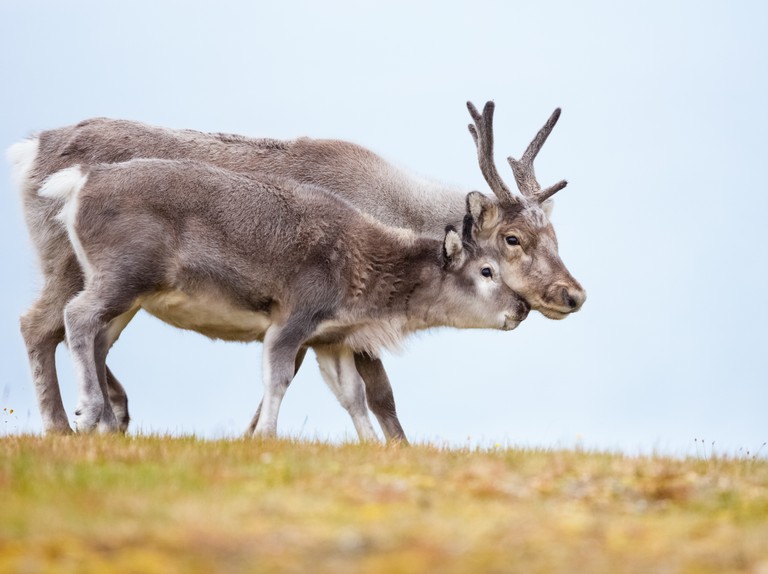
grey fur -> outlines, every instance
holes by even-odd
[[[262,436],[275,436],[280,402],[295,372],[298,354],[307,346],[314,347],[326,370],[336,372],[336,395],[351,415],[362,440],[376,438],[366,410],[364,387],[354,363],[353,352],[376,356],[382,347],[395,347],[408,332],[440,326],[513,329],[528,315],[528,304],[499,279],[481,272],[484,267],[498,268],[498,250],[464,242],[456,231],[449,227],[442,242],[404,230],[385,226],[324,189],[268,176],[245,176],[196,161],[141,159],[120,163],[68,168],[51,176],[39,193],[59,204],[62,219],[85,276],[85,288],[68,303],[64,312],[67,340],[79,375],[80,391],[78,431],[118,429],[108,398],[105,364],[107,351],[136,309],[143,308],[168,323],[215,338],[236,341],[264,340],[264,395],[255,431]],[[207,315],[206,308],[213,300],[219,306]]]
[[[307,183],[324,186],[367,213],[391,225],[409,228],[439,239],[447,222],[459,225],[465,213],[464,200],[466,193],[411,177],[368,150],[349,142],[303,138],[284,141],[159,128],[132,121],[99,118],[40,133],[34,140],[14,145],[18,148],[32,142],[37,146],[28,166],[16,166],[28,228],[39,257],[45,282],[41,295],[22,318],[22,331],[27,347],[45,432],[70,432],[56,379],[54,350],[64,336],[63,310],[66,303],[83,288],[82,272],[63,229],[54,219],[60,206],[36,193],[43,181],[56,171],[77,164],[110,163],[136,158],[196,159],[244,173],[266,172]],[[480,243],[489,242],[505,249],[501,272],[504,280],[526,298],[531,307],[552,318],[561,318],[581,307],[586,295],[580,285],[571,277],[557,255],[554,231],[538,205],[521,201],[516,207],[502,206],[487,197],[477,220]],[[402,430],[391,436],[386,429],[402,429],[395,413],[392,390],[380,360],[357,354],[355,362],[366,383],[369,406],[381,422],[388,438],[406,440]],[[127,396],[114,375],[107,369],[106,383],[115,399],[112,407],[121,413],[120,426],[124,431],[128,424]],[[503,245],[507,231],[525,235],[528,239],[523,251]]]

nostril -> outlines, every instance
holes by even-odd
[[[568,287],[563,286],[561,290],[561,299],[562,303],[570,309],[575,310],[579,309],[583,302],[583,298],[581,295],[580,291],[574,291],[576,292],[569,291]]]

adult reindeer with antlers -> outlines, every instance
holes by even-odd
[[[97,118],[72,126],[46,131],[11,147],[8,153],[23,200],[26,222],[41,263],[45,281],[41,295],[21,320],[45,432],[71,432],[59,391],[55,367],[55,348],[64,338],[63,306],[83,288],[83,275],[66,233],[56,218],[62,202],[37,194],[45,179],[57,171],[79,164],[114,163],[136,158],[193,159],[242,173],[265,173],[326,188],[388,225],[405,227],[441,240],[447,222],[459,227],[465,214],[466,192],[410,176],[367,149],[349,142],[303,138],[287,141],[158,128],[137,122]],[[558,257],[556,236],[547,216],[552,205],[548,198],[565,185],[564,181],[541,192],[533,171],[533,161],[559,118],[558,109],[534,138],[519,162],[509,159],[522,196],[513,194],[498,175],[493,159],[493,102],[487,103],[481,115],[470,102],[468,106],[474,123],[470,128],[476,143],[481,169],[497,200],[477,193],[472,204],[478,244],[501,249],[501,278],[524,298],[529,306],[550,318],[561,319],[580,308],[587,295]],[[355,366],[365,382],[368,406],[378,419],[388,439],[406,441],[398,419],[391,387],[380,359],[363,354],[355,354]],[[129,422],[126,393],[110,369],[105,369],[110,402],[123,431]],[[333,378],[341,375],[326,367],[321,372],[333,389]],[[250,427],[256,428],[258,411]]]
[[[581,308],[586,298],[586,293],[567,271],[558,255],[556,236],[548,218],[553,206],[550,198],[568,184],[564,179],[543,190],[536,179],[533,163],[560,116],[560,108],[556,109],[529,145],[520,160],[508,157],[509,163],[522,196],[513,194],[498,173],[493,157],[493,102],[488,102],[481,115],[472,103],[468,102],[468,108],[475,124],[468,127],[477,148],[479,162],[483,176],[498,199],[496,203],[489,200],[478,202],[483,212],[475,215],[479,225],[485,232],[480,236],[492,242],[495,234],[498,241],[504,241],[510,248],[502,266],[502,272],[505,282],[528,300],[532,307],[551,319],[560,319]]]

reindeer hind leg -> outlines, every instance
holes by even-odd
[[[34,386],[45,433],[68,434],[72,432],[63,404],[57,375],[55,354],[58,344],[64,340],[65,333],[63,311],[67,297],[57,293],[47,285],[40,297],[20,319],[21,331],[27,351]]]
[[[408,441],[397,414],[393,392],[391,385],[381,360],[377,358],[373,358],[365,354],[357,353],[354,356],[355,367],[364,381],[367,400],[369,407],[376,417],[388,441],[407,445]]]

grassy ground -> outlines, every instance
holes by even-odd
[[[570,451],[490,450],[448,450],[421,446],[404,448],[369,445],[332,445],[307,442],[205,441],[142,436],[132,438],[95,436],[61,437],[7,436],[0,439],[0,572],[365,572],[692,572],[746,572],[768,574],[768,460],[638,458]]]

